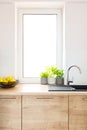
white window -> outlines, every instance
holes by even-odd
[[[17,22],[18,20],[18,27],[17,25],[18,30],[18,34],[17,40],[18,38],[18,44],[17,46],[18,50],[17,68],[18,66],[17,70],[19,74],[19,79],[21,82],[30,83],[39,83],[40,81],[40,72],[44,71],[44,68],[47,66],[52,65],[56,65],[62,68],[62,15],[61,10],[57,9],[19,9],[18,12],[18,17]]]

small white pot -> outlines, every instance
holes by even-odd
[[[56,85],[56,78],[48,78],[48,84],[51,85]]]

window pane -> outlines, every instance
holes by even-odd
[[[23,27],[24,33],[23,32],[24,38],[24,44],[23,51],[24,55],[23,64],[23,76],[26,77],[39,77],[39,73],[44,70],[45,67],[49,65],[56,65],[56,15],[24,15],[23,17],[24,23]]]

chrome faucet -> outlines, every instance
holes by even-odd
[[[74,82],[71,80],[70,82],[69,77],[69,73],[71,69],[71,68],[76,67],[79,71],[81,74],[81,70],[77,65],[73,65],[69,67],[67,71],[67,85],[71,85],[69,84]]]

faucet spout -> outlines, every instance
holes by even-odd
[[[69,73],[72,67],[73,68],[74,67],[78,69],[81,74],[81,70],[80,67],[76,65],[73,65],[69,67],[67,71],[67,85],[71,85],[69,84],[73,82],[74,81],[70,81],[69,78]]]

